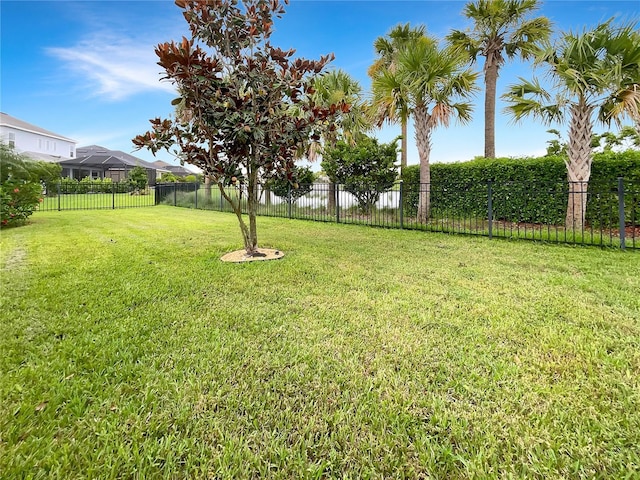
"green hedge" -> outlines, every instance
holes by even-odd
[[[128,193],[133,189],[128,182],[113,182],[111,178],[107,177],[102,179],[93,179],[86,177],[79,181],[79,180],[67,177],[60,180],[47,183],[47,196],[55,196],[59,190],[61,194],[76,194],[99,193]]]
[[[566,167],[562,156],[535,158],[521,158],[477,159],[469,162],[448,164],[432,164],[431,169],[431,207],[434,216],[487,217],[488,182],[492,181],[494,219],[531,223],[560,224],[564,222],[568,198]],[[595,155],[589,187],[589,201],[586,215],[588,223],[594,226],[616,225],[618,220],[617,178],[623,177],[628,190],[632,192],[626,198],[628,222],[634,218],[637,224],[640,214],[639,196],[640,182],[640,151],[629,150],[621,153],[607,152]],[[418,200],[419,165],[403,168],[404,194],[404,208],[407,215],[416,215]]]

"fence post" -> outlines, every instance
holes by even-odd
[[[195,209],[199,208],[198,207],[198,185],[200,185],[196,182],[194,182],[195,198]]]
[[[224,211],[223,207],[224,197],[222,194],[221,190],[220,193],[220,210],[218,211],[222,212]],[[223,190],[225,188],[227,188],[223,186]]]
[[[115,209],[115,194],[116,182],[112,182],[112,209]]]
[[[291,219],[292,217],[292,205],[291,188],[291,184],[289,184],[288,187],[287,202],[288,200],[288,218]]]
[[[58,206],[58,211],[61,211],[61,182],[58,182],[57,184],[57,188]]]
[[[336,183],[335,186],[335,195],[336,215],[336,223],[340,223],[340,215],[339,208],[340,210],[339,201],[339,185],[341,184]]]
[[[403,180],[401,179],[399,183],[399,211],[400,229],[403,229],[403,208],[404,204],[403,199]]]
[[[177,182],[173,182],[174,206],[177,206]]]
[[[489,239],[492,239],[493,220],[493,216],[492,193],[492,182],[490,179],[487,184],[488,188],[488,229]]]
[[[625,251],[626,247],[626,233],[625,229],[626,225],[625,220],[625,206],[624,197],[625,193],[624,188],[624,181],[623,177],[618,177],[618,195],[619,219],[620,248]]]

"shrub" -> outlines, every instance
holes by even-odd
[[[296,200],[312,191],[314,178],[314,174],[310,167],[305,167],[297,166],[293,169],[291,178],[281,177],[270,178],[265,184],[265,188],[273,193],[277,196],[285,199],[289,202],[295,203]]]
[[[492,180],[492,194],[495,219],[530,223],[563,224],[568,201],[566,169],[563,156],[549,156],[539,158],[525,158],[477,159],[468,162],[451,164],[433,164],[431,170],[432,207],[434,211],[453,215],[485,217],[487,212],[487,183]],[[594,226],[606,226],[617,225],[618,212],[617,177],[624,177],[626,182],[640,185],[640,152],[632,150],[623,153],[606,152],[595,155],[589,187],[590,196],[586,214],[587,223]],[[418,200],[419,166],[410,166],[403,169],[403,195],[405,214],[416,215]],[[637,202],[628,201],[627,212],[628,220],[633,215],[640,219]]]
[[[165,172],[167,173],[162,173],[160,180],[160,182],[165,183],[171,183],[176,182],[179,180],[178,179],[174,173],[170,172]]]
[[[146,169],[140,166],[136,166],[129,172],[127,180],[129,184],[135,193],[142,193],[145,189],[148,183],[148,178]]]
[[[397,158],[397,139],[393,142],[386,144],[379,144],[377,139],[366,137],[353,146],[342,141],[338,142],[335,148],[327,148],[324,153],[322,167],[332,182],[343,184],[345,190],[355,196],[363,213],[369,213],[379,198],[380,194],[393,186],[397,176],[397,169],[394,163]]]
[[[104,193],[112,193],[113,189],[113,182],[112,178],[108,177],[105,177],[102,179],[101,190]]]
[[[35,211],[38,205],[42,200],[42,181],[48,179],[57,166],[53,166],[42,162],[33,162],[29,158],[19,154],[11,147],[0,143],[0,228],[18,225],[25,222],[28,217]]]
[[[77,188],[77,193],[84,194],[88,193],[93,190],[92,189],[94,180],[90,177],[85,177],[80,180],[80,181]]]

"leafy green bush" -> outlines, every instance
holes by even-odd
[[[314,178],[314,174],[310,167],[297,166],[293,169],[291,178],[281,177],[272,178],[265,182],[265,188],[279,197],[295,203],[297,199],[312,191]]]
[[[539,158],[526,158],[476,159],[469,162],[449,164],[432,164],[431,169],[432,210],[437,214],[485,217],[487,213],[488,195],[487,185],[491,180],[494,219],[531,223],[560,224],[564,222],[568,199],[566,167],[562,156],[548,156]],[[589,198],[586,215],[588,224],[598,227],[618,225],[618,213],[617,178],[622,177],[630,184],[640,185],[640,152],[631,150],[623,153],[606,152],[595,155],[589,187]],[[418,202],[419,166],[410,166],[403,169],[403,197],[405,214],[416,215]],[[637,202],[629,198],[627,202],[627,219],[640,218]]]
[[[160,179],[160,182],[165,183],[173,183],[178,181],[178,179],[174,173],[170,172],[164,172],[166,173],[162,173],[162,175]]]
[[[378,200],[381,193],[390,189],[393,185],[397,176],[397,168],[394,164],[397,158],[397,139],[393,142],[386,144],[379,144],[377,139],[366,137],[353,146],[342,141],[338,142],[335,148],[329,148],[325,150],[322,168],[333,183],[339,183],[344,185],[344,189],[355,196],[363,213],[369,213]]]
[[[148,178],[146,169],[139,166],[135,166],[128,174],[128,182],[131,187],[135,193],[143,193],[146,188],[148,184]]]
[[[111,193],[113,190],[113,182],[112,178],[108,177],[104,177],[102,180],[101,191],[104,193]]]
[[[198,180],[196,176],[197,175],[188,175],[184,177],[184,182],[189,183],[196,183]]]
[[[32,161],[27,157],[19,154],[11,147],[5,144],[0,144],[0,228],[18,225],[25,222],[28,217],[34,212],[42,200],[43,190],[43,184],[50,180],[54,175],[59,175],[61,169],[59,165]]]

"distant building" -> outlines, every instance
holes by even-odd
[[[183,166],[177,165],[173,165],[163,161],[159,160],[151,163],[159,169],[167,171],[171,173],[177,177],[184,177],[190,175],[195,175],[195,172],[192,171]]]
[[[50,162],[56,162],[76,157],[76,141],[11,116],[5,113],[0,113],[0,140],[12,147],[19,153],[24,154],[35,160],[40,160]]]
[[[110,178],[115,182],[124,181],[127,177],[130,170],[137,166],[147,169],[149,185],[155,185],[157,178],[164,170],[151,163],[145,161],[122,151],[110,150],[104,147],[96,145],[77,148],[77,157],[73,159],[62,160],[58,162],[62,167],[62,177],[74,178],[79,180],[86,177],[94,179]]]

